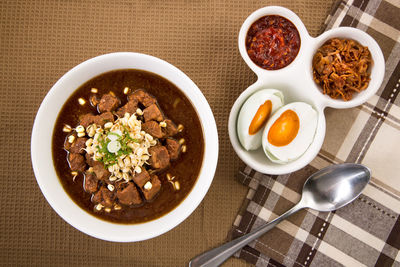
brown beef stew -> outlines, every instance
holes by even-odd
[[[188,194],[194,186],[201,168],[204,150],[204,142],[202,128],[197,114],[187,97],[174,85],[158,75],[144,71],[128,69],[109,72],[98,76],[89,81],[76,90],[63,106],[57,118],[52,141],[53,159],[56,171],[65,190],[80,207],[99,218],[118,223],[140,223],[155,219],[174,209]]]

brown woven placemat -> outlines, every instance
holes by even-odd
[[[232,104],[239,93],[255,81],[255,76],[241,59],[237,47],[237,36],[240,26],[248,15],[256,9],[269,5],[282,5],[291,9],[298,14],[313,36],[317,33],[335,0],[284,1],[165,1],[0,1],[0,49],[1,53],[0,76],[0,145],[1,149],[0,160],[1,177],[0,196],[1,209],[0,224],[0,265],[99,266],[183,266],[194,256],[205,250],[223,242],[247,190],[233,178],[240,164],[231,147],[227,132],[227,119]],[[176,228],[161,236],[144,242],[123,244],[106,242],[85,235],[64,222],[48,205],[37,186],[30,163],[30,135],[35,114],[44,96],[55,82],[69,69],[88,58],[113,51],[132,51],[150,54],[168,61],[187,73],[204,93],[212,108],[218,125],[220,144],[220,157],[214,181],[204,201],[188,219]],[[228,262],[229,266],[245,266],[245,262],[235,259]]]

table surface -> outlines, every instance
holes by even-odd
[[[1,56],[0,79],[0,113],[1,117],[0,146],[1,187],[0,202],[2,206],[0,220],[0,262],[13,265],[50,265],[55,266],[88,265],[183,266],[194,256],[225,241],[234,219],[248,189],[235,180],[235,174],[241,163],[230,145],[227,129],[227,122],[230,109],[237,96],[257,79],[240,57],[237,47],[237,37],[240,26],[248,15],[256,9],[269,5],[283,5],[297,13],[313,36],[317,35],[335,0],[264,1],[62,1],[0,1]],[[67,71],[84,60],[98,55],[116,51],[131,51],[145,53],[164,59],[184,71],[198,86],[209,101],[217,122],[220,143],[220,154],[217,170],[211,188],[203,201],[193,214],[177,227],[162,236],[143,242],[122,244],[103,241],[85,235],[62,220],[50,207],[39,190],[31,167],[30,156],[30,136],[35,114],[43,98],[54,83]],[[231,258],[225,266],[245,266],[246,262]]]

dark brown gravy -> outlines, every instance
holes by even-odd
[[[188,98],[172,83],[156,74],[144,71],[131,69],[125,69],[104,73],[90,80],[77,89],[63,106],[58,116],[53,133],[52,147],[53,161],[58,176],[66,192],[82,209],[99,218],[112,222],[129,224],[146,222],[157,218],[173,210],[189,193],[195,184],[202,165],[204,150],[204,141],[202,128],[197,114]],[[79,173],[74,182],[67,160],[67,153],[63,148],[65,139],[68,133],[62,131],[65,124],[75,127],[79,124],[79,116],[90,112],[97,113],[96,108],[91,106],[88,99],[91,94],[91,88],[97,88],[99,96],[112,91],[122,101],[122,105],[126,103],[128,97],[122,93],[125,87],[129,87],[132,92],[138,89],[144,89],[157,98],[159,104],[165,115],[176,123],[184,125],[184,130],[177,135],[177,139],[182,138],[186,139],[187,152],[182,154],[178,160],[172,163],[170,167],[159,175],[162,185],[158,196],[151,202],[147,202],[139,207],[130,207],[117,211],[113,210],[109,213],[103,212],[94,212],[94,205],[91,201],[91,194],[85,192],[83,188],[83,175]],[[166,178],[166,173],[170,173],[180,184],[180,190],[176,191]],[[86,104],[82,106],[77,102],[79,98],[86,99]],[[174,101],[178,101],[174,109]]]

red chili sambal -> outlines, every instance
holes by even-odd
[[[254,22],[249,29],[246,38],[246,47],[249,56],[253,62],[262,68],[269,70],[275,70],[283,68],[290,64],[296,57],[299,51],[301,42],[298,30],[292,22],[282,16],[274,15],[269,15],[261,18]]]

